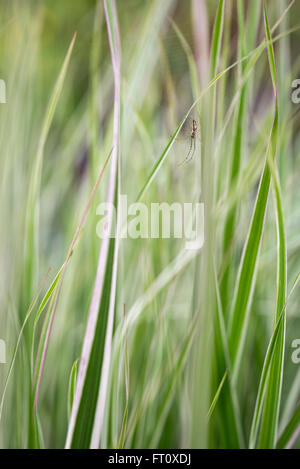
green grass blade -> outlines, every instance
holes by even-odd
[[[59,101],[62,91],[77,33],[75,33],[69,47],[64,61],[55,84],[53,92],[50,99],[43,123],[36,156],[34,163],[31,180],[27,206],[26,219],[25,246],[25,271],[26,285],[24,286],[27,296],[31,296],[34,283],[34,275],[37,275],[38,244],[39,218],[39,211],[38,202],[42,170],[44,151],[45,145],[57,105]]]
[[[219,0],[213,32],[211,49],[210,60],[210,77],[216,77],[217,71],[220,55],[223,28],[224,16],[225,0]]]
[[[235,185],[239,177],[243,148],[243,144],[245,121],[245,113],[247,109],[246,96],[247,89],[245,84],[242,89],[237,113],[233,144],[230,174],[228,185],[229,188]],[[225,221],[225,225],[223,239],[223,252],[225,257],[228,258],[233,241],[237,214],[237,207],[235,205],[229,212]],[[224,315],[228,316],[227,312],[230,271],[231,262],[228,262],[223,274],[221,285],[221,293]],[[240,0],[238,3],[239,31],[239,56],[242,57],[245,55],[245,47],[244,43],[245,39],[244,17],[242,4]],[[241,70],[244,71],[245,63],[241,62]]]
[[[226,370],[222,379],[219,385],[215,395],[209,409],[208,414],[208,418],[210,418],[213,413],[214,410],[217,403],[223,387],[225,380],[227,377],[228,371]]]
[[[255,285],[257,265],[262,237],[270,185],[271,175],[268,160],[268,152],[271,152],[271,159],[275,159],[275,151],[272,151],[274,142],[277,138],[278,120],[278,114],[276,111],[271,132],[270,140],[267,151],[267,160],[263,174],[261,179],[248,236],[246,241],[240,265],[229,325],[229,345],[233,368],[234,379],[236,379],[239,369],[242,352],[244,347],[245,339],[249,318],[249,313],[253,292]]]
[[[193,54],[193,53],[189,45],[181,31],[175,22],[171,19],[171,23],[174,30],[179,39],[179,40],[186,55],[188,62],[191,80],[191,83],[193,91],[194,101],[200,94],[200,89],[197,74],[197,68]]]
[[[202,110],[206,115],[202,115],[203,120],[202,125],[203,149],[201,161],[202,165],[201,180],[198,184],[198,192],[205,206],[204,219],[205,243],[200,257],[196,259],[196,271],[200,273],[201,283],[200,289],[198,275],[195,275],[193,285],[194,285],[192,303],[193,309],[199,309],[199,321],[197,325],[196,336],[191,355],[190,376],[191,397],[193,409],[189,435],[190,444],[192,448],[204,448],[208,446],[210,428],[207,424],[207,417],[212,397],[212,375],[211,370],[214,357],[214,345],[212,337],[215,314],[214,296],[213,253],[215,249],[215,239],[213,225],[213,213],[215,189],[214,159],[215,155],[214,138],[216,122],[216,108],[217,86],[209,86],[209,92],[206,97]],[[225,2],[220,0],[218,6],[215,18],[210,55],[210,77],[213,81],[219,67],[221,47],[223,36],[223,28],[225,9]]]
[[[42,313],[46,306],[49,300],[54,292],[59,280],[59,279],[64,267],[64,265],[63,265],[58,272],[55,277],[43,298],[36,313],[33,326],[32,338],[31,353],[31,370],[33,370],[34,362],[35,338],[38,323]]]
[[[70,418],[72,408],[74,399],[76,384],[77,377],[78,373],[78,367],[79,359],[77,359],[73,364],[71,371],[69,380],[68,397],[68,418]]]
[[[10,379],[11,375],[16,359],[17,354],[25,327],[32,313],[39,296],[40,292],[42,288],[42,283],[37,293],[32,301],[31,305],[29,307],[22,326],[20,331],[14,351],[12,357],[11,363],[10,363],[6,379],[5,378],[4,388],[1,399],[0,406],[0,422],[1,420],[4,402],[8,384]],[[46,278],[45,276],[44,281]]]
[[[276,444],[277,449],[290,448],[292,447],[299,434],[300,430],[300,406],[299,404],[294,413],[294,414],[287,425],[279,439],[277,446]]]
[[[227,369],[228,377],[223,386],[223,391],[219,397],[219,401],[217,409],[220,414],[220,419],[224,422],[223,427],[223,433],[224,447],[229,448],[245,448],[245,439],[243,433],[241,416],[236,389],[232,380],[232,368],[230,358],[227,332],[225,322],[216,270],[215,267],[215,288],[217,303],[216,307],[217,309],[216,319],[214,328],[215,332],[215,342],[216,364],[217,376],[222,376],[223,371]]]
[[[298,273],[288,296],[285,302],[275,327],[273,331],[265,357],[263,368],[261,375],[259,387],[256,400],[255,408],[252,421],[249,443],[249,448],[255,448],[257,438],[259,430],[259,426],[263,405],[263,401],[266,389],[268,376],[269,374],[272,359],[280,333],[282,326],[282,318],[284,317],[286,308],[289,300],[291,296],[296,288],[299,282],[300,278],[300,273]]]
[[[258,445],[261,448],[274,448],[276,443],[279,411],[281,394],[284,358],[285,338],[285,327],[286,319],[284,310],[278,341],[275,349],[267,384],[263,413]],[[277,295],[276,308],[274,320],[274,325],[276,325],[281,311],[285,304],[287,276],[287,259],[284,222],[281,196],[281,192],[276,172],[276,168],[271,168],[272,173],[275,193],[276,205],[278,256],[277,279]],[[277,87],[275,57],[273,47],[270,43],[268,47],[268,53],[271,75],[275,94],[276,104],[276,112],[278,115]],[[264,16],[266,37],[269,42],[271,37],[266,8],[264,6]],[[277,147],[277,135],[274,135],[274,141],[272,147],[272,152],[275,155]],[[275,157],[270,156],[271,165]]]
[[[250,449],[255,448],[256,441],[259,428],[259,423],[263,405],[263,401],[265,393],[272,360],[276,346],[280,333],[282,325],[281,319],[282,319],[284,310],[282,312],[275,328],[270,341],[266,355],[260,380],[259,388],[252,423],[249,444]]]
[[[111,236],[113,228],[113,213],[109,217],[107,235],[103,238],[98,262],[98,267],[83,346],[75,395],[69,425],[66,444],[66,448],[99,448],[102,434],[111,357],[111,347],[115,309],[118,256],[118,240],[119,220],[117,220],[116,237]],[[120,42],[116,9],[114,0],[106,0],[104,5],[114,76],[115,91],[114,96],[114,121],[112,162],[108,192],[108,203],[112,204],[118,211],[119,195],[119,144],[120,122]]]

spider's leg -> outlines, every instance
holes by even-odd
[[[182,162],[177,165],[180,166],[189,160],[189,157],[193,147],[193,140],[194,140],[191,136],[191,140],[189,150],[187,155],[183,161]]]
[[[193,147],[190,155],[190,156],[186,162],[187,163],[192,160],[195,154],[196,146],[196,141],[194,137],[192,140]]]

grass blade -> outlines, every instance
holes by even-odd
[[[222,379],[219,385],[217,390],[210,407],[208,413],[208,418],[210,418],[214,410],[218,400],[224,384],[225,380],[227,377],[228,371],[226,370]]]
[[[279,449],[287,448],[291,448],[298,437],[300,432],[300,406],[299,404],[293,415],[282,434],[276,446],[278,450]]]
[[[234,381],[237,376],[245,340],[249,317],[249,313],[256,277],[256,272],[266,212],[270,186],[271,176],[267,157],[267,161],[262,175],[255,205],[246,243],[245,243],[241,261],[231,313],[229,328],[229,345],[233,369]],[[276,111],[273,123],[267,153],[271,151],[271,158],[275,158],[275,154],[272,150],[272,145],[277,134],[278,120],[278,114]]]
[[[78,367],[79,359],[77,359],[74,363],[72,367],[69,380],[68,397],[68,417],[70,418],[72,408],[74,399],[76,384],[77,377],[78,373]]]
[[[282,382],[284,358],[286,314],[284,308],[282,317],[278,340],[273,356],[267,385],[258,446],[261,448],[274,448],[276,443],[279,411],[281,395]],[[274,326],[276,325],[280,314],[284,306],[286,295],[287,271],[287,259],[284,222],[281,196],[281,192],[276,172],[276,168],[271,168],[274,185],[276,204],[276,209],[278,248],[277,287],[277,295],[276,308],[274,320]],[[268,53],[271,76],[275,93],[276,105],[276,114],[278,114],[277,87],[275,58],[272,43],[268,47]],[[264,5],[264,15],[266,38],[270,42],[271,36],[266,8]],[[274,141],[272,147],[272,153],[275,155],[277,147],[277,135],[274,135]],[[271,166],[275,158],[270,155]]]
[[[296,278],[294,282],[290,292],[286,300],[275,327],[273,331],[265,357],[263,368],[261,375],[259,387],[253,416],[251,429],[249,443],[249,449],[255,448],[258,433],[259,429],[259,424],[261,416],[263,405],[263,401],[266,389],[267,384],[267,380],[270,369],[271,362],[278,339],[282,325],[282,319],[285,313],[286,308],[289,300],[296,287],[299,282],[300,278],[300,272]]]
[[[98,263],[98,267],[94,289],[83,346],[75,395],[67,436],[66,448],[99,448],[102,431],[110,365],[112,333],[113,329],[115,302],[118,253],[118,234],[117,239],[109,237],[112,231],[113,221],[111,212],[109,218],[107,235],[103,239]],[[114,76],[115,89],[114,102],[114,132],[113,139],[114,143],[108,195],[108,202],[118,209],[119,191],[119,149],[120,115],[120,43],[115,2],[111,1],[104,1],[104,5]]]
[[[38,201],[45,145],[57,105],[61,95],[72,52],[75,42],[77,33],[75,32],[69,47],[58,77],[51,97],[46,112],[42,128],[32,174],[28,199],[26,216],[25,257],[25,271],[26,285],[24,288],[28,299],[24,298],[25,303],[32,294],[32,288],[34,284],[34,275],[37,275],[38,243],[37,237],[39,230],[39,206]]]

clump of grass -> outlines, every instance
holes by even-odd
[[[78,32],[65,53],[69,30],[59,37],[43,7],[32,17],[28,4],[22,5],[22,23],[11,5],[6,5],[1,32],[4,39],[0,49],[8,87],[7,106],[0,109],[1,167],[1,300],[0,331],[8,346],[9,365],[0,365],[3,386],[0,410],[0,443],[2,447],[133,448],[282,448],[299,447],[299,373],[290,357],[290,345],[298,330],[299,237],[297,233],[298,207],[297,175],[299,171],[297,118],[287,97],[296,72],[292,64],[296,50],[292,38],[300,33],[293,20],[300,7],[294,1],[248,2],[230,0],[178,2],[170,0],[137,3],[100,0],[91,8],[84,2],[72,12],[71,23]],[[101,240],[96,237],[97,201],[108,201],[118,207],[118,227],[122,230],[119,194],[127,194],[129,202],[200,201],[205,204],[205,243],[201,249],[187,251],[181,239],[123,239],[119,236]],[[186,120],[196,112],[201,140],[191,163],[179,167],[183,147],[176,144]],[[58,0],[54,6],[63,18],[66,13]],[[49,84],[56,83],[49,102]],[[110,158],[110,170],[103,173]],[[49,266],[58,273],[49,275]]]

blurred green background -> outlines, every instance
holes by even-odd
[[[44,275],[51,269],[42,291],[46,290],[62,264],[93,185],[112,143],[113,74],[102,1],[89,0],[64,1],[59,0],[0,0],[0,78],[6,81],[8,103],[0,105],[0,133],[1,145],[0,168],[0,339],[6,340],[8,364],[0,364],[0,391],[2,395],[9,365],[28,308]],[[180,257],[178,272],[171,271],[171,281],[165,284],[160,275],[182,251],[183,240],[128,240],[121,242],[115,330],[123,323],[123,303],[128,310],[145,300],[141,313],[128,334],[130,385],[128,423],[124,447],[189,447],[195,445],[195,423],[193,415],[199,389],[195,391],[193,360],[189,355],[182,367],[175,360],[192,322],[193,313],[202,308],[204,281],[195,258],[187,263]],[[187,51],[189,46],[196,68],[199,91],[208,84],[209,52],[218,1],[186,0],[116,0],[121,40],[121,191],[133,202],[182,117],[197,97]],[[241,65],[237,65],[217,85],[217,115],[212,124],[209,101],[197,106],[202,142],[191,164],[179,167],[188,150],[189,143],[175,143],[146,198],[146,202],[189,202],[198,197],[205,168],[207,125],[215,127],[216,160],[212,168],[216,198],[214,208],[219,217],[215,225],[214,253],[220,284],[223,269],[230,265],[229,296],[233,297],[240,260],[251,218],[273,116],[273,91],[267,55],[264,51],[248,79],[240,176],[241,183],[237,189],[228,185],[237,115],[235,107],[222,139],[218,140],[239,83]],[[95,278],[100,242],[96,235],[96,205],[107,197],[108,170],[90,210],[79,242],[67,270],[51,337],[39,401],[39,414],[45,447],[64,447],[68,423],[68,387],[72,364],[80,356],[85,326]],[[299,105],[291,103],[292,81],[300,76],[299,43],[300,31],[296,30],[274,44],[279,84],[280,134],[277,160],[282,189],[287,244],[288,292],[300,270],[300,223],[298,178],[300,174]],[[274,199],[270,196],[253,300],[237,390],[244,436],[248,439],[264,358],[272,332],[276,293],[276,227]],[[29,367],[33,322],[28,322],[7,389],[0,426],[0,447],[28,447],[28,405],[31,385]],[[56,80],[75,30],[77,36],[63,88],[45,145],[38,197],[39,212],[29,274],[26,254],[26,212],[43,119]],[[300,364],[291,363],[292,340],[300,338],[299,293],[297,289],[288,304],[283,385],[279,424],[279,434],[292,416],[300,396]],[[103,447],[118,447],[125,405],[124,357],[113,360]],[[223,38],[218,71],[223,70],[239,57],[239,31],[237,2],[228,0],[225,9]],[[220,399],[209,425],[201,423],[207,433],[203,441],[199,429],[199,446],[227,447],[226,433],[231,431],[219,406],[225,405]],[[231,198],[237,210],[233,242],[229,255],[221,250],[224,225]],[[254,46],[265,38],[261,0],[243,1],[245,26],[252,6],[257,2],[259,14],[254,25]],[[300,18],[300,5],[297,1],[276,30],[278,34],[296,26]],[[270,24],[274,25],[289,3],[284,0],[267,1]],[[211,402],[219,383],[211,356],[208,361],[211,373],[208,389]],[[166,414],[162,417],[161,408],[169,382],[172,386],[171,400]],[[156,281],[159,289],[148,302],[144,297]],[[248,54],[252,50],[245,36],[245,49]],[[38,324],[36,342],[42,329]]]

